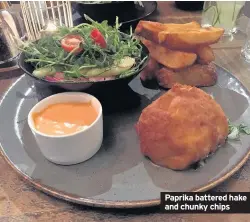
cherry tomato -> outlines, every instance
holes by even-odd
[[[102,34],[98,29],[93,29],[91,32],[91,38],[94,40],[95,44],[96,44],[103,48],[106,48],[107,46],[105,39]]]
[[[71,51],[76,49],[75,53],[77,54],[78,53],[82,51],[83,49],[80,45],[80,43],[84,42],[83,38],[79,35],[68,35],[64,37],[61,41],[61,45],[63,49],[67,52],[71,52]]]

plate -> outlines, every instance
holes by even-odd
[[[132,12],[128,13],[127,12],[122,14],[123,15],[120,19],[119,17],[119,23],[122,23],[122,27],[121,25],[120,30],[125,31],[130,29],[130,27],[131,25],[134,29],[139,21],[140,20],[145,19],[153,13],[157,8],[157,2],[155,1],[143,1],[144,8],[139,5],[135,5],[135,11],[134,9],[132,14]],[[73,9],[73,22],[74,26],[86,22],[84,18],[77,12],[76,7],[73,3],[72,7]],[[95,15],[100,19],[98,20],[102,21],[109,18],[101,18],[101,16]]]
[[[35,85],[22,76],[8,90],[2,100],[0,107],[0,124],[1,128],[0,139],[3,155],[14,170],[39,189],[53,196],[76,203],[99,207],[122,208],[129,208],[153,206],[160,204],[160,191],[204,191],[209,190],[228,178],[242,166],[249,156],[250,136],[242,135],[240,141],[228,141],[226,145],[220,148],[212,157],[208,159],[203,167],[182,171],[175,171],[153,165],[150,161],[142,156],[139,149],[139,143],[134,126],[138,119],[143,108],[144,108],[166,91],[157,88],[151,89],[143,86],[138,76],[130,82],[128,86],[120,87],[119,92],[112,88],[103,92],[101,89],[87,92],[97,97],[102,102],[104,113],[104,137],[103,144],[99,152],[91,159],[83,163],[70,166],[64,166],[56,165],[46,160],[41,153],[27,124],[27,115],[31,108],[40,100],[52,94],[62,92],[58,90],[54,91],[42,85]],[[215,86],[202,88],[216,99],[221,105],[229,119],[234,122],[243,122],[250,125],[250,94],[244,86],[231,74],[222,68],[217,67],[218,81]]]

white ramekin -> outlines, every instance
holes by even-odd
[[[101,103],[93,96],[89,94],[80,92],[67,92],[53,95],[46,98],[37,103],[30,111],[28,115],[28,124],[43,155],[50,161],[57,164],[66,165],[76,164],[87,160],[93,156],[100,148],[102,143],[103,137],[103,116]],[[88,127],[84,129],[73,134],[67,135],[59,136],[48,135],[38,131],[35,127],[33,119],[33,113],[41,111],[51,104],[71,102],[88,102],[90,101],[98,113],[96,120]]]

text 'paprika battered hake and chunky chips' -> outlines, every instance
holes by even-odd
[[[156,78],[159,84],[160,85],[165,88],[171,88],[175,83],[179,83],[194,86],[211,86],[215,84],[217,80],[217,77],[215,65],[212,63],[215,59],[214,53],[210,45],[218,42],[224,31],[223,29],[214,27],[202,28],[198,22],[191,22],[184,24],[172,24],[174,23],[165,24],[157,22],[145,21],[140,21],[136,28],[135,32],[140,38],[142,42],[148,49],[150,53],[150,68],[146,68],[141,74],[141,79],[146,80]],[[152,69],[154,63],[155,70],[153,73]],[[158,67],[155,63],[159,63]]]

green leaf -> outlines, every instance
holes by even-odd
[[[233,125],[230,121],[229,119],[228,122],[228,126],[229,130],[228,137],[229,139],[238,140],[239,140],[240,136],[241,133],[245,134],[250,135],[250,127],[249,127],[244,124],[242,124],[242,123],[237,126],[238,125]]]
[[[42,68],[59,65],[64,67],[65,69],[66,78],[74,78],[80,76],[79,67],[110,68],[114,63],[114,61],[121,61],[124,57],[129,56],[135,59],[136,65],[123,73],[120,77],[132,75],[136,71],[137,71],[144,60],[141,58],[142,48],[139,40],[132,35],[123,36],[119,30],[121,26],[117,16],[115,27],[109,26],[107,20],[99,23],[90,18],[89,16],[85,15],[86,20],[90,23],[83,23],[73,27],[58,27],[58,31],[53,35],[45,36],[36,42],[27,44],[23,44],[21,50],[25,52],[26,58],[26,62],[30,62],[37,68]],[[77,34],[82,36],[84,40],[83,47],[84,48],[83,52],[77,55],[65,52],[61,45],[61,39],[63,38],[68,34]],[[103,49],[99,45],[95,44],[89,33],[96,27],[103,35],[107,43],[107,48]]]
[[[250,135],[250,129],[248,128],[244,128],[240,131],[243,132],[248,135]]]
[[[241,124],[239,126],[239,131],[242,133],[246,133],[244,134],[250,135],[250,128],[248,126]]]
[[[236,127],[232,127],[231,130],[230,134],[228,135],[228,139],[237,140],[239,140],[240,136],[240,132],[238,128]]]

